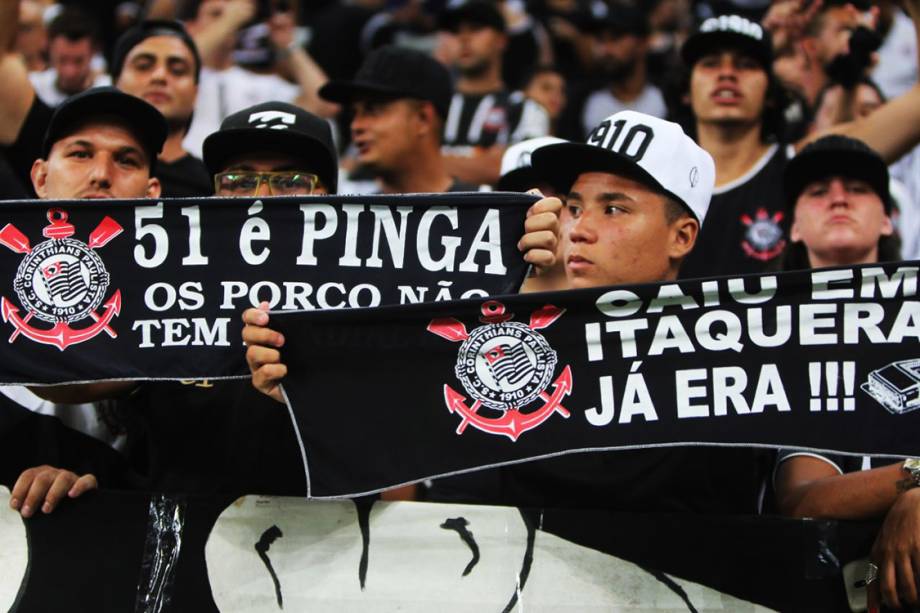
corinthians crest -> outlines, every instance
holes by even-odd
[[[482,304],[480,321],[485,324],[468,332],[464,324],[453,318],[432,319],[427,330],[453,342],[461,342],[454,373],[466,392],[475,402],[467,407],[466,397],[445,383],[444,396],[448,410],[462,417],[456,433],[461,435],[469,424],[486,433],[506,436],[514,442],[526,431],[537,427],[558,411],[566,419],[570,413],[560,402],[571,392],[573,384],[570,367],[566,365],[560,375],[552,382],[558,356],[538,330],[551,326],[565,311],[549,304],[532,313],[529,324],[511,321],[513,315],[505,313],[505,306],[494,300]],[[539,399],[544,403],[535,410],[525,413],[521,410]],[[552,392],[547,391],[552,384]]]
[[[91,339],[103,331],[113,338],[118,335],[109,325],[112,319],[119,314],[121,307],[121,296],[118,290],[103,304],[110,280],[103,262],[95,250],[104,246],[124,230],[114,219],[106,216],[90,234],[88,244],[73,238],[75,227],[68,222],[68,213],[62,209],[52,207],[47,213],[48,224],[41,233],[48,239],[32,247],[26,236],[10,223],[0,229],[0,243],[15,252],[25,256],[19,266],[14,281],[14,289],[21,305],[28,311],[23,318],[13,302],[4,296],[0,300],[0,312],[4,321],[10,323],[15,329],[9,339],[10,344],[21,334],[36,342],[52,345],[63,351],[67,346]],[[90,317],[95,323],[85,328],[72,328],[70,324]],[[51,327],[33,327],[29,322],[34,319],[50,323]],[[104,311],[100,314],[97,310],[101,305]]]

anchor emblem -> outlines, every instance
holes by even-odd
[[[12,224],[5,225],[0,231],[0,243],[14,252],[25,256],[16,273],[14,287],[20,302],[28,311],[24,317],[20,316],[20,310],[7,296],[0,297],[0,316],[15,328],[8,343],[14,342],[20,334],[36,342],[54,346],[62,351],[69,346],[89,340],[104,331],[114,339],[118,333],[109,325],[122,309],[121,295],[119,289],[103,304],[110,279],[102,260],[95,250],[99,249],[123,232],[123,227],[107,215],[90,234],[87,243],[74,239],[75,227],[68,222],[68,212],[59,208],[50,208],[47,213],[48,224],[41,233],[48,239],[32,247],[28,238]],[[95,322],[86,328],[72,328],[69,323],[89,318]],[[34,327],[29,323],[33,318],[53,324],[50,328]]]
[[[557,362],[557,354],[538,331],[552,325],[565,311],[549,304],[532,313],[529,324],[511,321],[513,317],[500,302],[489,300],[482,305],[480,321],[485,324],[468,332],[464,324],[453,318],[437,318],[429,323],[427,330],[452,342],[462,342],[454,372],[464,389],[475,400],[471,407],[466,405],[466,396],[444,384],[444,400],[449,411],[462,417],[456,432],[459,436],[470,425],[486,433],[506,436],[514,442],[525,432],[539,426],[557,412],[567,419],[571,413],[560,403],[572,392],[573,382],[570,366],[566,365],[559,376],[550,384]],[[525,413],[520,410],[538,399],[544,402],[537,410]],[[493,417],[479,411],[484,410],[499,414]],[[552,392],[547,391],[552,384]]]

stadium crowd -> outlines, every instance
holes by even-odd
[[[518,247],[536,270],[521,291],[544,291],[920,258],[920,87],[917,81],[920,0],[408,0],[206,0],[88,1],[14,0],[0,4],[0,199],[50,199],[399,193],[539,189]],[[203,493],[302,495],[302,478],[282,468],[301,465],[278,385],[285,378],[284,339],[272,328],[263,304],[242,313],[252,382],[115,382],[38,388],[2,387],[0,473],[23,517],[52,512],[61,501],[97,487]],[[545,460],[384,492],[385,498],[662,511],[753,513],[884,521],[872,554],[881,596],[890,607],[920,605],[920,461],[841,458],[804,452],[695,447],[615,452]],[[641,155],[630,155],[618,136],[633,129],[653,132]]]

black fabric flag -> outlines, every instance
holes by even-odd
[[[920,456],[920,343],[920,304],[917,300],[917,262],[594,289],[346,311],[272,313],[270,325],[286,335],[282,356],[290,371],[282,384],[301,441],[310,495],[317,497],[353,495],[476,469],[580,451],[693,444],[795,447],[852,454]]]
[[[265,300],[278,309],[329,309],[433,301],[516,292],[528,269],[516,246],[522,235],[525,213],[535,197],[508,193],[395,196],[327,196],[254,199],[177,199],[157,201],[29,201],[5,203],[0,214],[0,328],[0,384],[59,383],[111,379],[149,380],[248,377],[240,333],[242,311]]]

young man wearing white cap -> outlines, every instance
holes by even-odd
[[[570,288],[593,287],[613,284],[659,282],[676,279],[681,262],[693,247],[708,206],[716,172],[711,156],[693,142],[677,124],[632,111],[624,111],[608,117],[592,131],[585,144],[571,143],[552,144],[533,151],[532,168],[566,196],[561,216],[561,254]],[[502,503],[529,506],[575,506],[637,511],[690,511],[754,512],[760,477],[753,453],[747,450],[718,450],[699,448],[673,448],[568,456],[502,468]]]

